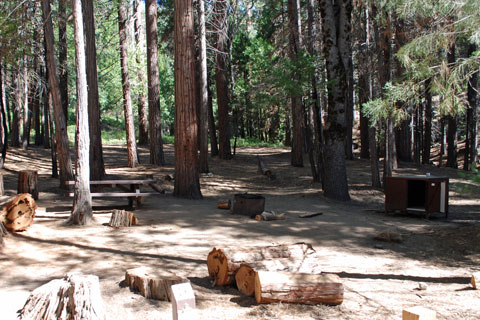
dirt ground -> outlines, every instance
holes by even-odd
[[[456,193],[457,183],[464,183],[453,169],[426,167],[403,164],[396,174],[426,174],[450,176],[450,212],[447,220],[442,214],[432,214],[428,220],[419,215],[385,214],[383,192],[370,188],[369,163],[364,160],[347,161],[351,200],[345,203],[329,200],[322,196],[319,185],[311,182],[310,167],[294,168],[289,165],[288,149],[256,148],[240,148],[232,161],[209,160],[211,174],[201,176],[201,186],[204,199],[197,201],[173,198],[173,183],[162,178],[173,171],[173,146],[166,145],[167,166],[163,167],[148,166],[148,151],[141,147],[139,151],[141,165],[134,169],[126,168],[126,152],[123,146],[104,147],[107,173],[117,177],[139,177],[151,173],[167,191],[163,196],[145,198],[141,207],[135,211],[141,225],[130,228],[114,229],[104,225],[109,221],[112,208],[122,207],[128,203],[127,199],[94,199],[96,223],[85,227],[65,226],[65,219],[69,216],[72,200],[63,196],[57,179],[52,179],[49,151],[41,148],[10,149],[3,172],[6,195],[0,198],[3,207],[16,193],[18,171],[24,169],[38,169],[40,194],[35,222],[27,231],[7,236],[0,257],[0,319],[15,319],[17,310],[21,309],[31,291],[50,280],[63,277],[67,272],[78,271],[99,276],[103,299],[109,319],[172,319],[171,303],[146,299],[121,285],[126,270],[138,266],[148,266],[169,270],[190,279],[196,296],[199,319],[401,319],[402,308],[420,305],[436,310],[438,319],[480,319],[480,291],[472,289],[469,284],[472,273],[480,271],[480,206],[479,193],[470,195]],[[254,298],[243,296],[233,287],[213,287],[207,273],[206,256],[214,246],[231,246],[242,247],[299,241],[310,242],[316,251],[316,257],[323,272],[335,273],[341,277],[345,287],[344,303],[338,306],[282,304],[256,305]],[[265,209],[287,214],[284,221],[260,222],[216,208],[217,200],[245,192],[263,194],[266,199]],[[373,234],[391,228],[403,236],[401,243],[374,241]],[[277,177],[275,181],[257,174],[256,155],[261,155]],[[323,212],[323,214],[309,219],[300,219],[298,214]],[[427,290],[418,290],[419,281],[427,285]]]

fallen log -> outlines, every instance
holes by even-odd
[[[138,220],[135,216],[134,213],[128,211],[115,209],[112,213],[110,221],[108,225],[112,227],[129,227],[133,225],[138,225]]]
[[[32,199],[38,200],[38,188],[37,184],[38,180],[38,172],[34,170],[23,170],[18,173],[18,177],[17,194],[28,193],[34,198]]]
[[[278,214],[272,211],[271,212],[267,211],[264,211],[264,212],[255,216],[255,219],[258,221],[268,221],[281,220],[285,220],[285,215],[284,213],[280,214]]]
[[[235,278],[236,284],[239,291],[248,296],[254,296],[255,288],[255,278],[258,271],[268,271],[273,272],[278,271],[300,273],[308,273],[310,274],[321,273],[321,269],[316,258],[307,257],[302,260],[297,259],[283,258],[259,261],[247,264],[242,264],[236,273]]]
[[[255,278],[255,299],[258,304],[262,304],[279,302],[286,303],[313,304],[318,304],[337,305],[343,303],[344,288],[340,279],[337,275],[278,272],[258,271]]]
[[[275,179],[275,175],[272,172],[266,165],[262,158],[259,156],[257,156],[258,164],[258,173],[266,176],[269,177],[270,180],[274,180]]]
[[[231,208],[231,200],[227,199],[219,199],[217,202],[217,208],[222,209],[223,209],[227,210]]]
[[[171,301],[172,297],[171,286],[175,284],[189,282],[188,279],[178,276],[170,272],[144,267],[141,267],[127,270],[125,274],[125,282],[134,292],[138,292],[146,298],[160,300]]]
[[[235,282],[235,274],[242,264],[247,264],[268,259],[287,258],[294,260],[304,260],[307,255],[315,252],[311,245],[306,243],[296,243],[298,244],[268,246],[262,247],[254,247],[238,249],[239,248],[213,248],[208,255],[207,260],[207,264],[209,276],[214,279],[214,285],[224,286]]]
[[[4,223],[7,230],[12,231],[23,231],[33,224],[33,220],[35,216],[37,207],[35,201],[29,193],[25,193],[18,195],[10,202],[3,208],[1,215],[4,216]]]
[[[23,320],[78,320],[82,319],[97,320],[102,320],[106,319],[100,291],[99,278],[94,275],[85,275],[77,273],[72,273],[61,279],[56,279],[49,282],[34,290],[30,295],[20,313],[18,319]]]

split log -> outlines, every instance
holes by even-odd
[[[105,313],[100,291],[99,278],[94,275],[85,275],[77,273],[72,273],[61,279],[55,279],[36,289],[31,293],[19,315],[19,320],[78,320],[82,319],[95,320],[106,320]]]
[[[231,200],[227,199],[219,199],[217,202],[217,208],[222,209],[223,209],[227,210],[231,208]]]
[[[402,313],[402,320],[435,320],[436,318],[436,312],[430,309],[420,306],[415,306],[403,310]]]
[[[242,264],[247,264],[268,259],[287,258],[294,260],[304,260],[307,255],[315,252],[310,244],[302,243],[296,243],[298,244],[269,246],[261,247],[254,247],[238,249],[239,248],[213,248],[207,258],[207,264],[209,276],[214,279],[214,285],[224,286],[235,282],[235,274]]]
[[[270,212],[268,211],[264,211],[264,212],[260,214],[255,216],[255,219],[258,221],[268,221],[281,220],[285,220],[285,215],[284,213],[280,214],[276,214],[276,213],[272,211]]]
[[[34,200],[30,194],[25,193],[18,195],[9,203],[4,207],[1,215],[4,216],[4,223],[6,228],[10,231],[23,231],[27,228],[33,224],[33,220],[35,216],[36,212],[37,206]]]
[[[260,214],[264,211],[265,205],[265,199],[262,195],[256,194],[250,194],[244,193],[246,194],[235,194],[233,204],[232,213],[235,214],[245,215],[250,217],[254,217],[258,214]]]
[[[288,303],[311,304],[317,304],[338,305],[343,302],[344,288],[340,279],[337,275],[327,274],[287,273],[289,272],[277,272],[257,271],[255,279],[255,298],[258,304],[262,304],[279,302]]]
[[[37,184],[38,180],[38,175],[37,171],[31,170],[22,170],[24,171],[20,171],[18,175],[18,179],[17,194],[26,193],[30,193],[35,200],[38,200],[38,188]]]
[[[128,211],[122,210],[114,210],[112,213],[110,221],[108,225],[112,227],[129,227],[133,225],[138,225],[138,220],[135,216],[134,213]]]
[[[138,268],[126,270],[125,281],[132,290],[139,293],[146,298],[151,299],[171,301],[172,297],[171,286],[175,284],[189,282],[189,280],[167,271],[162,271],[145,267],[140,267]]]
[[[235,276],[236,284],[239,291],[248,296],[254,296],[255,288],[255,278],[258,271],[268,271],[273,272],[278,271],[300,273],[308,273],[310,274],[321,273],[321,269],[318,263],[318,259],[306,257],[305,259],[301,260],[297,259],[283,258],[259,261],[247,264],[242,264],[239,268]]]
[[[480,289],[480,272],[475,272],[477,273],[472,274],[471,283],[472,287],[475,289]]]

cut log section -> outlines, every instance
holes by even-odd
[[[420,306],[415,306],[402,310],[402,320],[436,320],[436,312],[430,309]]]
[[[33,224],[33,220],[35,216],[37,207],[35,201],[29,193],[25,193],[18,195],[9,203],[3,209],[1,215],[4,216],[4,223],[6,228],[10,231],[23,231]]]
[[[317,262],[318,260],[314,257],[307,257],[302,260],[298,259],[284,258],[280,258],[276,259],[259,261],[247,264],[242,264],[239,268],[235,276],[236,285],[239,291],[248,296],[254,296],[255,288],[255,278],[258,271],[269,271],[273,272],[278,271],[300,273],[319,274],[321,273],[321,269]]]
[[[22,170],[24,171],[20,171],[18,175],[18,179],[17,194],[27,193],[31,194],[34,199],[38,201],[38,188],[37,184],[38,180],[38,175],[37,171],[31,170]]]
[[[18,318],[21,320],[65,320],[69,319],[74,320],[86,319],[93,320],[106,320],[103,302],[101,297],[99,281],[98,277],[94,275],[85,275],[77,273],[72,273],[61,279],[55,279],[36,289],[31,293],[20,313]]]
[[[472,287],[475,289],[480,289],[480,272],[475,272],[477,273],[472,274],[471,283]]]
[[[122,210],[114,210],[112,213],[110,221],[108,225],[112,227],[129,227],[133,225],[138,225],[138,220],[135,216],[134,213],[128,211]]]
[[[259,156],[257,156],[258,164],[258,173],[267,176],[270,180],[274,180],[276,178],[274,174],[272,172],[266,165],[263,159]]]
[[[175,284],[189,282],[188,279],[178,276],[170,272],[144,267],[141,267],[127,270],[124,278],[128,286],[134,291],[139,293],[146,298],[160,300],[171,301],[172,297],[171,286]]]
[[[245,215],[250,217],[254,217],[258,214],[260,214],[264,211],[265,203],[265,199],[262,195],[256,194],[248,194],[238,194],[234,195],[234,199],[233,204],[232,213],[235,214]]]
[[[219,199],[217,203],[217,208],[222,209],[223,209],[227,210],[231,208],[231,200],[227,199]]]
[[[298,244],[243,248],[242,249],[234,248],[213,248],[208,255],[207,260],[207,264],[209,276],[214,279],[214,285],[224,286],[235,282],[235,274],[242,264],[248,264],[269,259],[286,258],[302,261],[306,256],[315,252],[310,244],[302,243],[296,243]]]
[[[280,214],[276,214],[275,212],[271,211],[264,211],[264,212],[260,214],[255,216],[255,219],[258,221],[268,221],[281,220],[285,220],[285,215],[284,213]]]
[[[338,305],[343,302],[344,290],[343,284],[337,275],[278,272],[258,271],[255,278],[255,298],[258,304],[262,304],[279,302],[286,303]]]

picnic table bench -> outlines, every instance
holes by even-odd
[[[92,197],[117,197],[128,198],[129,202],[129,206],[133,206],[134,200],[136,201],[138,207],[140,206],[142,197],[153,196],[164,194],[166,192],[155,185],[156,180],[152,179],[115,179],[111,180],[91,180],[89,185],[94,186],[93,190],[95,191],[90,193]],[[99,192],[102,188],[117,188],[121,190],[119,191]],[[149,186],[154,192],[149,192],[141,191],[140,186]],[[75,181],[70,180],[65,182],[66,186],[71,186],[75,185]],[[66,196],[72,197],[74,196],[74,192],[68,192]]]

